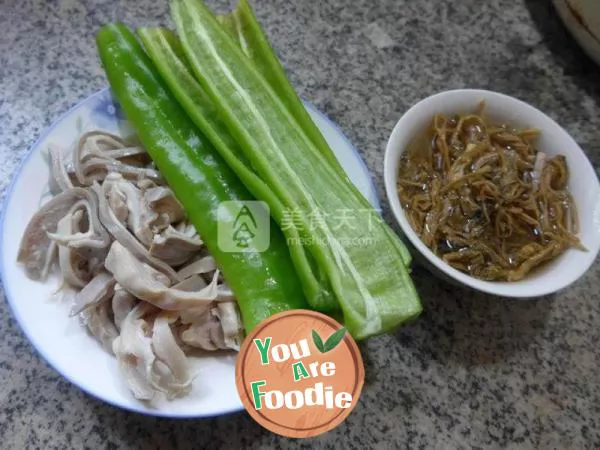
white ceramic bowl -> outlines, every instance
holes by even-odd
[[[600,65],[600,5],[598,0],[553,0],[556,9],[563,22],[569,31],[582,48],[596,63]]]
[[[384,164],[384,173],[386,192],[392,210],[417,260],[441,277],[487,293],[508,297],[523,298],[536,297],[552,293],[568,286],[584,274],[595,260],[600,248],[600,186],[597,175],[583,151],[567,132],[548,116],[532,106],[509,96],[489,91],[464,89],[442,92],[421,101],[408,110],[395,126],[387,145]],[[495,122],[539,128],[542,132],[537,145],[539,149],[550,155],[564,154],[570,171],[569,189],[579,210],[580,230],[579,237],[588,250],[587,252],[571,249],[519,282],[490,282],[477,279],[452,268],[425,246],[410,226],[399,201],[396,190],[396,183],[400,157],[414,137],[428,126],[436,113],[450,114],[471,112],[481,100],[485,101],[487,116]]]

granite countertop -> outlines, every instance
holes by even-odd
[[[360,402],[344,425],[321,437],[297,442],[279,438],[256,425],[245,413],[203,421],[175,421],[142,416],[118,410],[84,394],[49,367],[26,340],[4,301],[0,301],[0,440],[2,448],[195,448],[286,447],[294,445],[319,448],[501,448],[578,449],[600,447],[600,264],[596,263],[582,279],[562,293],[532,301],[508,301],[453,287],[416,268],[413,276],[426,308],[420,320],[398,332],[369,340],[363,347],[367,378]],[[308,0],[254,0],[255,9],[299,92],[336,121],[360,150],[384,199],[382,176],[384,145],[394,124],[409,106],[432,93],[451,88],[475,87],[491,89],[519,97],[551,115],[579,142],[596,168],[600,166],[600,71],[570,38],[547,0],[463,0],[459,2],[431,0],[330,0],[322,3]],[[0,0],[0,185],[3,192],[18,163],[34,140],[59,114],[106,84],[95,52],[94,33],[102,23],[118,18],[131,25],[168,23],[166,1],[54,0]]]

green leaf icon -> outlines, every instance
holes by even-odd
[[[312,330],[312,335],[313,341],[318,350],[322,353],[324,353],[324,345],[322,340],[320,336],[316,331],[317,330]]]
[[[343,327],[336,331],[323,343],[322,339],[316,330],[312,330],[312,335],[313,341],[318,350],[322,353],[326,353],[334,349],[343,339],[347,331],[345,327]]]
[[[333,333],[326,341],[323,347],[324,349],[323,354],[332,350],[341,342],[345,335],[347,330],[343,327]]]

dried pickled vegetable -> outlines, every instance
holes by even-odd
[[[578,217],[575,203],[568,189],[569,174],[566,158],[562,155],[551,156],[536,148],[535,142],[540,132],[534,128],[516,129],[509,126],[490,123],[484,115],[483,102],[473,114],[458,115],[449,117],[441,114],[435,116],[428,131],[411,144],[401,158],[396,190],[408,220],[425,245],[446,262],[456,269],[483,280],[517,281],[523,279],[531,270],[561,254],[571,247],[585,250],[578,237]]]

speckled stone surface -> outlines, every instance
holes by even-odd
[[[373,339],[363,346],[367,378],[360,404],[341,427],[319,438],[297,441],[279,438],[260,428],[244,413],[204,421],[173,421],[140,416],[115,409],[83,394],[48,366],[25,339],[4,301],[0,301],[0,447],[9,449],[38,448],[240,448],[244,447],[367,448],[476,448],[579,449],[600,447],[600,265],[596,264],[585,276],[567,291],[532,302],[507,301],[448,286],[417,267],[414,278],[426,308],[419,321],[393,334]],[[439,90],[466,87],[488,88],[519,97],[539,107],[561,123],[585,149],[596,168],[600,165],[600,72],[571,39],[546,0],[382,0],[322,1],[255,0],[255,9],[300,93],[335,120],[359,149],[371,171],[383,201],[382,162],[385,143],[394,123],[411,104]],[[78,101],[106,84],[95,52],[94,33],[100,24],[118,18],[132,25],[169,23],[164,0],[0,0],[0,188],[3,192],[23,155],[45,127]]]

